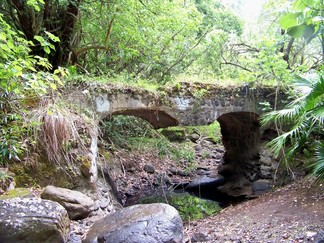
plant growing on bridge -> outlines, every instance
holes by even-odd
[[[306,146],[313,152],[314,158],[314,163],[312,164],[313,174],[324,179],[324,127],[324,73],[323,71],[317,74],[312,74],[301,76],[296,76],[292,85],[295,97],[295,100],[293,101],[283,110],[273,111],[262,116],[261,124],[266,125],[270,123],[275,123],[276,127],[278,128],[279,136],[270,142],[269,145],[275,154],[278,155],[285,149],[283,159],[287,162],[293,159],[297,153],[302,151]],[[291,128],[287,131],[282,133],[282,129],[288,126]]]

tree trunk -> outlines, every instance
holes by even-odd
[[[82,0],[69,0],[67,5],[62,5],[59,1],[53,0],[46,0],[44,5],[39,12],[35,11],[32,7],[27,6],[26,1],[16,0],[7,0],[12,21],[18,30],[22,31],[27,40],[33,41],[35,45],[30,47],[32,51],[31,55],[37,55],[42,57],[46,57],[55,69],[59,66],[63,66],[67,64],[71,53],[78,41],[72,41],[75,33],[75,27],[78,20],[79,12],[79,7]],[[53,34],[59,38],[60,42],[51,43],[55,46],[55,51],[51,51],[49,55],[45,53],[42,46],[34,40],[35,35],[43,35],[45,39],[46,37],[43,32],[45,30]]]

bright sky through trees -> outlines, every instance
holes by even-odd
[[[221,0],[224,2],[222,3],[228,4],[235,8],[236,8],[240,15],[243,19],[249,22],[255,22],[257,17],[260,13],[262,9],[262,5],[267,1],[265,0]]]

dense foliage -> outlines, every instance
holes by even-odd
[[[50,89],[55,90],[57,86],[63,84],[58,74],[66,74],[62,68],[50,73],[45,70],[50,70],[52,66],[45,57],[30,55],[31,51],[30,47],[34,46],[33,42],[26,40],[20,32],[14,30],[11,26],[7,24],[2,15],[0,15],[0,83],[0,123],[1,127],[0,134],[0,164],[5,164],[8,159],[20,160],[19,156],[27,146],[28,141],[25,138],[33,124],[27,122],[26,119],[28,111],[34,104],[38,102],[41,97],[47,93]],[[38,38],[41,41],[38,43],[45,45],[42,39]],[[49,38],[57,39],[49,34]]]
[[[315,175],[324,176],[324,144],[323,140],[324,136],[324,130],[323,126],[324,122],[324,74],[322,73],[319,75],[315,74],[311,74],[304,77],[301,76],[297,76],[292,84],[293,90],[293,101],[288,105],[286,109],[271,112],[263,116],[262,121],[265,125],[271,122],[275,122],[276,126],[280,131],[284,131],[286,126],[292,129],[282,133],[269,144],[277,156],[283,153],[283,158],[288,162],[294,158],[298,152],[309,153],[306,151],[310,150],[312,154],[315,154],[315,160],[311,165],[313,168],[313,172]]]
[[[323,1],[317,0],[310,0],[304,1],[300,0],[296,0],[291,3],[289,12],[282,16],[280,23],[281,27],[293,38],[301,38],[308,43],[314,40],[314,38],[318,38],[322,52],[318,54],[320,61],[311,67],[319,70],[309,71],[303,75],[296,74],[291,84],[292,100],[285,109],[271,112],[262,116],[262,120],[263,124],[275,123],[279,136],[270,142],[269,144],[276,155],[282,154],[283,161],[290,162],[299,153],[310,153],[315,160],[311,165],[313,170],[313,174],[320,177],[324,177],[324,145],[323,141],[324,135],[324,131],[323,127],[324,121],[324,68],[323,64],[324,58],[324,36]]]

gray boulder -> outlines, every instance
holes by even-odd
[[[160,203],[156,203],[152,204],[140,204],[125,208],[122,210],[109,215],[98,221],[92,226],[88,232],[84,243],[95,243],[99,242],[112,243],[119,243],[123,242],[132,243],[136,243],[140,242],[143,243],[168,242],[173,243],[182,242],[183,238],[183,223],[176,209],[169,205]]]
[[[62,205],[67,211],[70,219],[82,219],[88,217],[90,213],[94,210],[94,202],[91,198],[80,192],[58,187],[51,186],[47,186],[41,193],[41,198],[50,200],[55,201]]]
[[[14,199],[0,200],[0,242],[13,242],[17,243],[30,242],[36,243],[45,242],[65,242],[68,236],[70,223],[67,212],[61,205],[56,202],[45,200],[38,198],[12,198]]]

